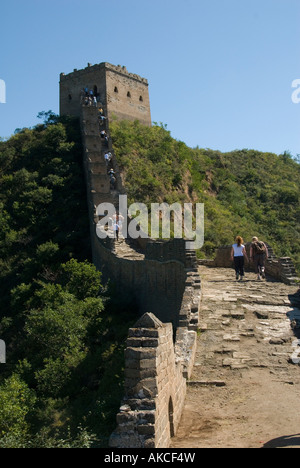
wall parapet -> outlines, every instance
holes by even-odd
[[[66,74],[62,72],[60,76],[61,81],[69,79],[71,77],[85,76],[87,72],[88,73],[93,73],[99,70],[109,70],[119,74],[148,85],[148,80],[136,74],[128,72],[125,66],[118,65],[114,65],[107,62],[100,62],[102,63],[93,65],[89,63],[86,68],[78,70],[79,69],[74,69],[73,72]]]
[[[145,258],[149,260],[165,261],[170,260],[178,260],[184,264],[186,259],[185,250],[185,243],[184,239],[175,239],[168,241],[158,240],[154,240],[150,239],[147,243],[145,251]]]
[[[124,395],[117,418],[117,427],[110,439],[110,447],[127,448],[168,448],[172,438],[176,433],[180,420],[186,395],[187,381],[191,376],[195,360],[197,344],[197,332],[199,325],[201,294],[201,281],[196,266],[196,254],[189,251],[189,257],[186,272],[185,287],[179,312],[179,318],[175,337],[172,323],[163,323],[152,313],[145,313],[129,331],[125,356],[125,372]]]
[[[183,373],[183,364],[181,360],[177,359],[173,343],[173,329],[170,323],[162,323],[151,313],[145,313],[129,331],[125,356],[125,382],[124,386],[125,394],[117,418],[117,428],[110,437],[109,447],[128,448],[165,448],[169,446],[172,437],[176,433],[180,420],[186,393],[186,378]]]

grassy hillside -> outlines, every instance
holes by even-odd
[[[85,187],[82,166],[82,151],[78,121],[58,118],[50,114],[46,114],[46,122],[32,129],[21,129],[7,141],[0,141],[0,337],[7,344],[7,365],[0,365],[0,447],[70,447],[105,446],[109,435],[115,427],[115,417],[122,396],[123,362],[123,349],[129,327],[134,319],[134,307],[127,308],[114,302],[112,293],[102,288],[101,275],[91,263],[91,258]]]
[[[186,146],[183,142],[174,140],[164,126],[143,127],[137,122],[115,121],[110,124],[111,135],[118,160],[125,177],[126,187],[131,202],[136,201],[150,203],[164,201],[171,204],[176,201],[185,202],[201,202],[205,204],[205,244],[198,256],[211,256],[217,246],[231,243],[236,235],[240,235],[248,242],[255,235],[270,243],[278,256],[291,256],[300,272],[300,207],[299,203],[300,191],[300,165],[287,154],[278,155],[251,150],[237,150],[227,153],[198,148],[192,149]]]

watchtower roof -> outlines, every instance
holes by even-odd
[[[74,69],[72,73],[67,74],[63,73],[60,74],[60,80],[62,81],[66,79],[70,78],[74,76],[78,77],[81,75],[85,75],[90,72],[90,73],[94,73],[95,71],[102,70],[108,70],[127,77],[145,84],[148,85],[148,80],[136,74],[128,72],[125,66],[118,65],[114,65],[107,62],[101,62],[103,63],[93,65],[89,62],[86,68],[78,70],[79,69]]]

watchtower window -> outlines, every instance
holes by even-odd
[[[118,93],[118,88],[116,86],[114,89],[115,94],[116,93]]]
[[[128,90],[127,95],[127,97],[131,98],[131,94]]]
[[[140,103],[141,102],[143,102],[143,97],[141,95],[139,98]]]

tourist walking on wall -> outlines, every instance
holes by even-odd
[[[119,233],[122,234],[122,230],[124,219],[123,215],[117,214],[116,219],[116,221],[119,227]]]
[[[250,249],[250,258],[254,263],[255,272],[257,275],[257,279],[261,281],[261,278],[265,278],[265,261],[268,257],[268,250],[266,244],[258,239],[257,237],[253,237]]]
[[[245,257],[248,262],[248,258],[244,244],[243,245],[243,240],[241,236],[237,236],[236,239],[236,243],[232,245],[231,254],[231,258],[233,262],[234,260],[234,266],[236,274],[236,280],[241,280],[241,282],[244,278],[244,269]]]
[[[109,153],[105,153],[104,158],[105,158],[106,166],[109,166],[110,161],[111,163],[112,156],[111,152],[107,152]]]
[[[80,92],[80,102],[83,103],[86,95],[84,88],[82,88]]]
[[[120,227],[117,221],[116,220],[113,224],[114,238],[118,240],[117,241],[119,240],[119,233]]]
[[[100,133],[101,139],[105,141],[102,143],[105,143],[108,147],[108,135],[105,130],[102,130]]]
[[[109,177],[110,181],[110,188],[111,190],[115,190],[116,188],[116,184],[117,180],[116,179],[114,170],[111,168],[108,172]]]

